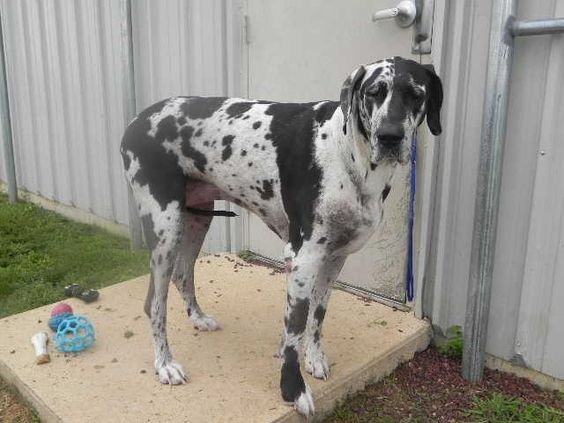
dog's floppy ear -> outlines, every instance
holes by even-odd
[[[358,86],[362,80],[366,72],[365,66],[361,66],[354,71],[344,82],[341,90],[340,99],[340,106],[342,110],[343,116],[343,131],[345,135],[346,133],[347,121],[352,112],[353,108],[353,100],[355,92],[358,88]]]
[[[423,65],[429,78],[429,82],[427,88],[428,93],[426,103],[426,107],[427,123],[430,130],[433,135],[439,135],[442,131],[440,120],[440,112],[443,100],[443,93],[442,84],[440,79],[435,72],[433,65]]]

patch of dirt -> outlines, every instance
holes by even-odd
[[[263,259],[259,256],[251,253],[252,254],[246,254],[242,257],[237,257],[242,261],[251,264],[249,265],[254,265],[271,269],[271,275],[279,273],[285,273],[285,269],[283,265],[273,262],[269,262]],[[229,260],[227,261],[233,261],[232,259],[230,260],[228,256],[223,257]]]
[[[0,379],[0,422],[11,423],[20,423],[37,422],[39,421],[36,416],[32,413],[31,409],[26,406],[18,395],[11,389],[7,383]]]
[[[472,384],[462,379],[460,361],[444,357],[431,348],[416,355],[412,361],[402,364],[388,377],[376,384],[367,386],[365,390],[350,398],[333,414],[324,422],[380,422],[439,423],[470,422],[465,414],[472,404],[474,398],[497,392],[530,403],[541,404],[558,409],[564,410],[564,396],[560,392],[543,390],[526,379],[486,368],[483,381],[478,384]]]

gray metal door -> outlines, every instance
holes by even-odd
[[[374,12],[396,6],[396,0],[357,0],[350,2],[335,0],[299,1],[249,0],[245,3],[247,24],[246,72],[248,97],[281,101],[308,101],[338,98],[342,83],[348,74],[361,63],[369,63],[382,58],[399,55],[419,61],[421,56],[411,53],[415,27],[401,28],[394,19],[371,22]],[[407,240],[407,216],[409,192],[409,166],[404,166],[396,173],[394,186],[386,202],[385,217],[380,229],[361,251],[349,257],[340,278],[353,288],[400,302],[405,302],[405,279]],[[244,245],[254,252],[276,260],[282,259],[283,244],[255,215],[246,215],[244,219]],[[426,13],[432,13],[432,2],[426,1]]]

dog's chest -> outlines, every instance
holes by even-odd
[[[327,238],[331,244],[331,249],[341,254],[350,254],[355,252],[362,248],[375,231],[382,219],[383,211],[383,205],[381,201],[374,197],[370,197],[361,195],[345,195],[338,198],[326,199],[322,207],[322,212],[325,216],[325,220],[321,219],[321,231],[325,232]]]

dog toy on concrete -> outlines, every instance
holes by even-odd
[[[99,298],[99,292],[94,289],[84,289],[79,285],[75,283],[69,285],[64,288],[64,292],[67,297],[74,297],[78,298],[87,303],[95,301]]]
[[[83,316],[74,315],[66,318],[59,324],[54,340],[57,344],[57,348],[61,351],[66,352],[81,352],[93,345],[95,341],[95,333],[94,328],[90,320]]]
[[[51,313],[51,317],[48,322],[50,329],[56,332],[61,322],[65,319],[73,315],[73,311],[71,306],[66,303],[57,303],[54,307]]]
[[[47,333],[43,332],[38,332],[31,337],[31,342],[34,346],[36,358],[36,364],[39,365],[51,362],[50,361],[50,357],[47,351],[47,347],[48,339]]]

